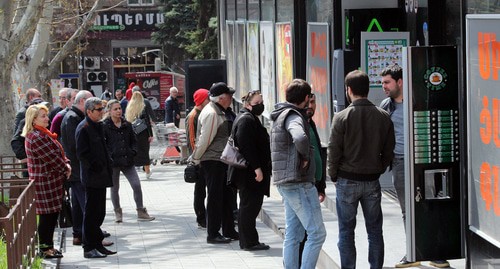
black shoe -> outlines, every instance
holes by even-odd
[[[86,252],[84,252],[84,258],[103,258],[107,257],[107,255],[99,252],[97,249],[93,249],[93,250]]]
[[[235,232],[234,234],[226,235],[223,236],[232,240],[239,240],[239,233]]]
[[[104,230],[102,230],[102,234],[104,238],[110,237],[111,235],[111,234]]]
[[[104,247],[98,247],[97,250],[101,253],[107,255],[113,255],[117,253],[118,252],[112,251]]]
[[[214,244],[223,244],[230,243],[232,239],[224,237],[220,235],[217,236],[212,238],[208,237],[207,238],[207,243]]]
[[[444,260],[433,260],[435,261],[430,261],[429,265],[439,268],[446,268],[450,267],[450,265],[448,261]]]
[[[202,223],[198,223],[198,228],[201,229],[206,229],[206,224]]]
[[[245,251],[251,251],[266,250],[270,249],[270,246],[263,243],[259,243],[259,244],[252,246],[253,247],[244,248]]]

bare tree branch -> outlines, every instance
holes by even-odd
[[[104,0],[96,0],[92,8],[88,11],[84,17],[81,25],[73,35],[69,38],[65,44],[54,57],[49,64],[49,70],[55,70],[60,63],[65,59],[65,57],[77,47],[80,37],[84,36],[92,25],[95,17],[99,9],[103,6]]]
[[[7,49],[7,53],[5,54],[7,63],[13,63],[17,55],[25,44],[29,43],[29,42],[33,37],[38,21],[42,13],[45,0],[30,0],[25,12],[20,21],[15,27],[10,38],[9,42],[9,46]]]

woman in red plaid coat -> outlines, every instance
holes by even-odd
[[[36,212],[39,217],[38,231],[40,255],[46,258],[59,258],[63,256],[59,250],[54,249],[53,236],[57,221],[59,212],[62,206],[63,186],[64,182],[70,174],[71,168],[61,145],[57,140],[57,135],[52,133],[46,129],[49,122],[47,107],[41,104],[36,105],[31,105],[26,112],[26,120],[22,134],[25,138],[25,145],[28,163],[28,168],[29,178],[35,182]]]

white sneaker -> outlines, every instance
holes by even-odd
[[[146,178],[149,179],[150,179],[151,176],[153,172],[152,173],[151,169],[149,173],[146,173]]]

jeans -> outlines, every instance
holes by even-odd
[[[82,239],[83,234],[82,230],[83,224],[83,220],[85,201],[85,188],[83,184],[79,181],[70,181],[71,197],[72,210],[73,232],[73,237]]]
[[[321,249],[326,237],[326,232],[323,220],[317,191],[313,183],[308,182],[303,183],[287,184],[278,185],[277,188],[284,200],[285,214],[285,238],[283,244],[284,269],[294,269],[299,268],[299,247],[300,243],[304,238],[305,233],[307,230],[308,237],[302,255],[302,263],[300,268],[315,268]]]
[[[382,268],[384,260],[384,244],[382,228],[383,218],[381,207],[381,190],[379,180],[367,181],[359,181],[351,180],[339,177],[336,186],[337,195],[336,200],[336,204],[339,227],[339,240],[338,244],[341,260],[341,269],[352,269],[356,268],[356,251],[354,239],[354,233],[356,225],[356,219],[358,203],[361,203],[368,237],[369,247],[369,254],[368,258],[371,269],[378,269]]]
[[[396,157],[393,159],[392,168],[392,178],[394,187],[396,191],[398,200],[400,204],[404,226],[405,226],[406,215],[405,208],[405,179],[404,162],[404,158],[400,158]]]
[[[121,208],[120,203],[119,193],[120,183],[119,185],[120,179],[120,170],[129,182],[133,190],[133,194],[135,203],[137,208],[143,208],[143,198],[140,180],[135,167],[131,165],[132,166],[118,167],[113,167],[113,173],[112,175],[113,185],[111,188],[111,198],[114,209]]]

